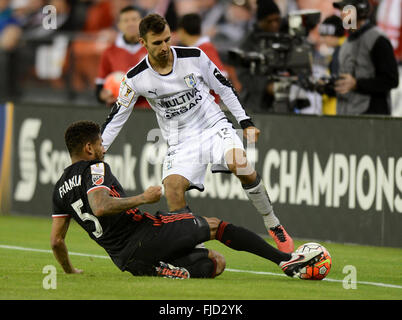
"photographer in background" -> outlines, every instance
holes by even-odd
[[[238,78],[242,85],[242,89],[239,95],[246,109],[255,112],[272,112],[272,105],[274,101],[274,83],[268,80],[266,76],[260,75],[254,75],[250,74],[249,70],[240,66],[237,70]],[[279,33],[282,22],[279,7],[271,0],[259,0],[257,3],[257,11],[256,15],[257,21],[253,29],[245,38],[242,42],[240,49],[247,51],[259,51],[259,43],[257,35],[262,32],[273,33]]]
[[[350,19],[348,10],[343,10],[344,6],[353,5],[356,9],[356,29],[349,30],[350,34],[348,38],[341,47],[339,53],[339,78],[335,83],[335,90],[337,94],[337,115],[379,114],[391,115],[390,96],[390,91],[398,86],[398,72],[397,65],[392,46],[389,40],[377,27],[370,23],[369,18],[371,10],[370,4],[368,0],[343,0],[343,1],[333,3],[334,7],[341,10],[343,19]]]

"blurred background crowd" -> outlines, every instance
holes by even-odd
[[[334,0],[123,0],[0,0],[0,102],[9,101],[67,103],[108,107],[114,102],[113,92],[104,89],[109,74],[119,71],[123,73],[140,61],[146,53],[138,42],[138,23],[145,14],[156,12],[166,17],[172,31],[172,45],[198,46],[204,50],[229,79],[242,98],[245,91],[241,70],[228,59],[228,50],[235,48],[244,48],[247,38],[253,31],[257,23],[269,16],[264,22],[266,28],[273,28],[272,32],[279,32],[288,14],[295,10],[316,9],[321,12],[320,22],[308,35],[308,42],[313,49],[313,75],[318,78],[331,75],[332,69],[337,69],[335,56],[348,35],[342,27],[339,10],[333,7]],[[371,8],[368,20],[380,28],[391,44],[395,60],[401,69],[402,57],[402,0],[370,0]],[[337,114],[331,100],[331,94],[327,92],[305,92],[308,102],[305,107],[291,107],[290,112],[317,114]],[[392,84],[392,116],[402,116],[401,95],[401,83],[397,88]],[[265,108],[252,101],[244,106],[255,112],[272,112],[269,107]],[[269,82],[263,90],[267,95],[275,86]],[[138,107],[147,108],[147,101],[138,101]]]

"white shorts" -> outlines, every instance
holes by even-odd
[[[208,164],[211,163],[211,170],[213,173],[220,172],[225,172],[230,173],[225,158],[226,152],[235,148],[245,150],[242,141],[233,127],[232,124],[226,121],[221,121],[211,128],[205,130],[199,135],[174,146],[169,146],[163,165],[163,174],[162,181],[168,176],[174,174],[180,175],[186,178],[190,183],[189,191],[191,189],[204,190],[204,180]]]

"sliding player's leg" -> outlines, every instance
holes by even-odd
[[[194,248],[196,244],[209,240],[216,239],[234,250],[249,252],[271,261],[279,266],[288,276],[297,276],[300,269],[319,258],[322,251],[312,251],[306,254],[284,253],[273,247],[256,234],[244,228],[222,221],[217,218],[211,218],[196,216],[189,214],[178,214],[174,215],[158,215],[151,219],[155,223],[145,226],[150,229],[125,269],[135,275],[149,275],[183,279],[193,277],[213,277],[223,272],[226,263],[222,255],[212,250]],[[149,237],[150,233],[156,236]]]
[[[273,247],[258,235],[242,227],[225,222],[217,218],[210,218],[204,217],[208,224],[210,229],[210,237],[219,241],[229,247],[235,250],[249,252],[271,261],[278,265],[289,276],[298,276],[300,269],[310,263],[317,261],[322,253],[319,250],[304,254],[292,253],[285,253]]]

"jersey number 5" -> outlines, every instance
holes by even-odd
[[[95,226],[95,230],[96,231],[92,232],[95,237],[98,238],[102,236],[103,232],[102,226],[96,216],[92,215],[88,213],[82,213],[81,208],[83,207],[83,203],[81,199],[80,199],[75,202],[71,204],[74,210],[82,221],[90,220],[94,222]]]

